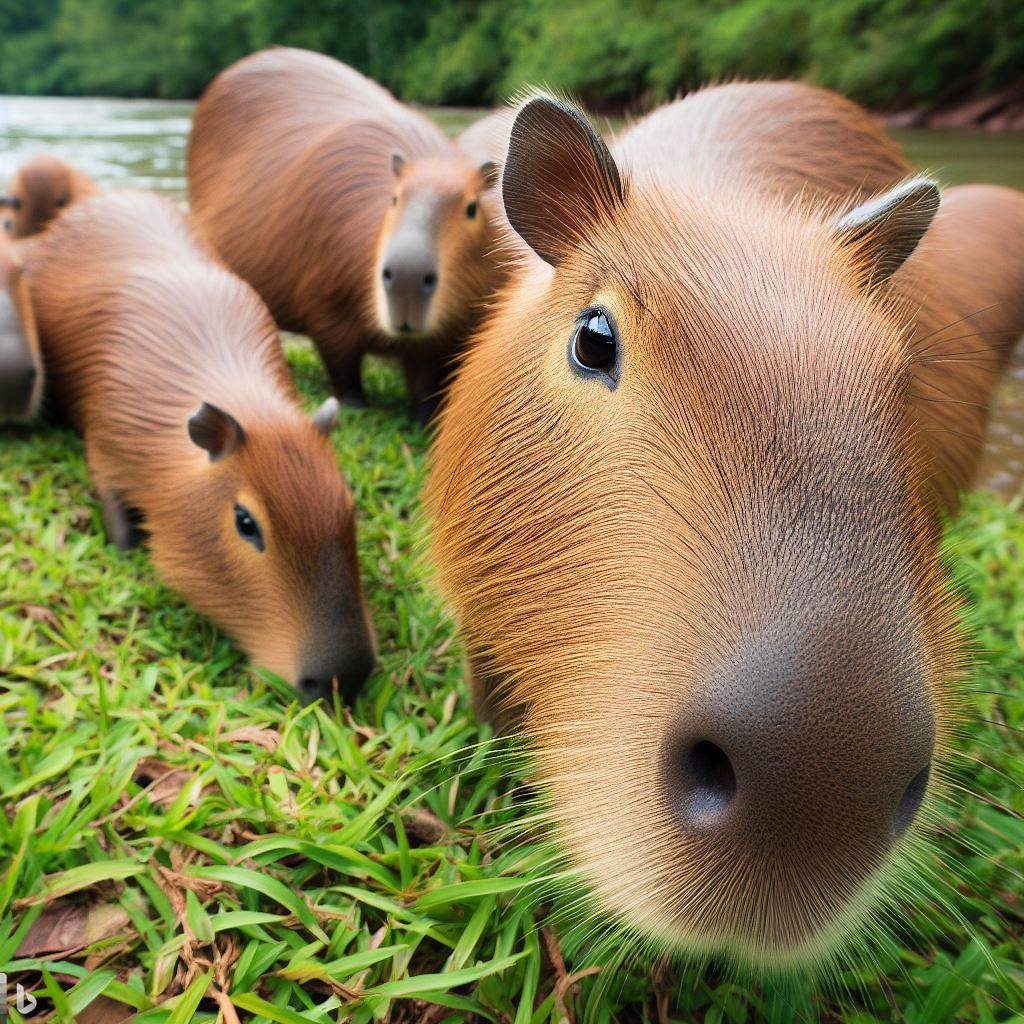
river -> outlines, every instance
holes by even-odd
[[[190,102],[72,98],[0,97],[0,184],[4,184],[22,160],[39,151],[53,151],[106,185],[149,188],[184,199],[186,143],[193,106]],[[1024,189],[1024,135],[995,135],[966,131],[938,132],[922,129],[893,132],[912,162],[948,185],[969,182],[988,182]],[[998,393],[978,482],[1011,497],[1024,490],[1024,348],[1022,344]],[[446,108],[431,112],[447,131],[455,133],[481,112]]]

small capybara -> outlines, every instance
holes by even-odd
[[[214,80],[198,103],[189,144],[188,163],[191,209],[228,266],[259,290],[281,327],[310,334],[321,352],[338,396],[361,402],[360,365],[365,352],[392,353],[401,358],[414,414],[422,421],[430,417],[451,357],[478,320],[499,270],[488,256],[492,233],[479,201],[494,172],[492,164],[468,161],[428,118],[399,103],[386,90],[334,59],[301,50],[282,48],[259,52],[229,67]]]
[[[519,106],[501,181],[507,219],[529,249],[468,352],[440,416],[427,495],[438,575],[462,630],[478,708],[532,738],[557,837],[607,913],[666,948],[721,953],[761,965],[820,958],[862,923],[894,848],[911,842],[921,802],[934,786],[931,765],[948,743],[961,653],[955,606],[938,556],[938,507],[952,504],[976,463],[993,383],[1024,323],[1024,195],[995,187],[952,188],[941,202],[934,182],[913,177],[898,150],[860,109],[828,92],[790,83],[735,84],[707,89],[653,112],[608,147],[573,105],[539,93]]]
[[[357,566],[353,498],[338,470],[329,436],[337,414],[337,400],[329,398],[311,419],[300,410],[272,317],[253,290],[215,261],[171,201],[142,192],[111,192],[75,204],[27,249],[26,264],[48,377],[47,405],[79,428],[110,536],[121,548],[134,545],[144,530],[157,569],[170,585],[235,638],[254,662],[295,683],[304,698],[353,693],[368,676],[374,663],[374,640]]]
[[[3,217],[5,230],[15,239],[32,236],[42,231],[67,207],[99,191],[97,184],[82,171],[49,154],[41,154],[25,162],[17,171],[8,189],[8,194],[0,199],[0,213]]]
[[[34,315],[21,261],[12,242],[0,232],[0,422],[31,420],[36,414],[40,404],[43,386],[43,369]]]

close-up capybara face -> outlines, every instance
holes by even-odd
[[[43,370],[34,316],[22,267],[9,243],[0,237],[0,422],[29,420],[37,413],[42,396]]]
[[[196,458],[209,460],[197,486],[201,491],[187,520],[151,538],[153,560],[185,598],[222,624],[258,666],[268,668],[295,684],[304,699],[330,698],[336,684],[341,697],[351,697],[371,673],[375,660],[374,633],[360,584],[355,545],[355,512],[351,491],[338,473],[328,436],[338,412],[334,399],[325,403],[310,422],[242,425],[228,412],[205,402],[188,422],[188,433],[197,447]]]
[[[379,329],[392,336],[433,334],[465,315],[465,311],[482,297],[485,253],[491,236],[479,200],[497,172],[491,162],[477,166],[463,159],[407,161],[397,153],[391,160],[396,183],[380,232],[375,273]]]
[[[464,635],[482,708],[518,725],[534,745],[557,836],[604,906],[626,924],[679,950],[723,952],[757,963],[796,962],[844,937],[869,906],[873,884],[908,835],[933,778],[933,758],[949,736],[947,687],[958,663],[954,618],[935,551],[936,530],[922,499],[922,467],[908,412],[910,317],[884,295],[884,281],[913,250],[938,206],[936,186],[918,179],[852,211],[808,209],[737,189],[709,196],[631,180],[581,114],[559,101],[537,96],[519,111],[502,179],[509,222],[539,258],[525,267],[470,350],[442,416],[430,492],[435,558]]]
[[[71,204],[97,191],[97,186],[87,175],[51,154],[41,154],[25,162],[18,170],[2,203],[5,228],[13,238],[23,238],[39,233],[57,216]]]

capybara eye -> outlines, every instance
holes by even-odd
[[[236,530],[241,537],[261,552],[265,549],[265,545],[262,532],[256,520],[244,506],[236,504],[234,509]]]
[[[571,359],[578,367],[588,371],[610,372],[616,363],[618,349],[617,336],[609,316],[603,309],[588,310],[583,314],[575,330],[570,348]]]
[[[468,204],[466,208],[466,216],[470,219],[475,219],[477,212],[477,203],[474,201]]]
[[[398,196],[396,192],[391,198],[391,202],[392,206],[397,206],[398,202]]]

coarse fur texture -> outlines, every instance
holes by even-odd
[[[9,234],[16,239],[29,237],[42,231],[64,210],[75,203],[98,192],[100,188],[88,175],[57,157],[49,154],[41,154],[30,159],[19,168],[11,182],[6,195],[0,198],[0,215]]]
[[[396,101],[386,90],[336,60],[301,50],[282,48],[258,52],[223,71],[205,92],[197,108],[189,146],[188,168],[191,206],[206,235],[230,267],[257,288],[281,327],[310,334],[324,358],[336,393],[356,401],[361,399],[360,364],[364,352],[394,353],[401,358],[415,414],[423,420],[432,411],[452,356],[479,321],[482,306],[497,283],[498,269],[490,259],[491,233],[487,218],[474,209],[491,176],[491,167],[466,159],[429,119]]]
[[[155,564],[167,582],[238,641],[253,661],[298,684],[306,697],[329,693],[335,677],[344,694],[361,684],[373,665],[373,638],[356,562],[353,499],[338,471],[328,437],[299,408],[272,318],[253,290],[221,266],[201,244],[172,202],[146,193],[112,192],[79,203],[28,247],[26,262],[49,379],[47,404],[84,434],[86,456],[113,538],[131,545],[136,517],[140,517]],[[259,525],[260,545],[245,539],[238,527],[239,506]]]
[[[564,102],[537,95],[519,108],[502,184],[509,220],[531,248],[470,349],[442,412],[427,492],[439,578],[462,630],[480,712],[532,739],[557,836],[607,911],[670,948],[722,952],[760,965],[817,958],[853,928],[893,850],[907,846],[910,826],[950,737],[961,652],[955,610],[937,552],[937,509],[952,506],[977,464],[992,386],[1024,324],[1024,195],[993,187],[952,188],[916,252],[888,278],[935,213],[935,187],[922,179],[903,187],[909,169],[895,145],[856,106],[828,92],[788,82],[711,87],[651,113],[607,149],[579,114]],[[617,361],[606,374],[572,365],[573,337],[597,309],[618,332]]]
[[[34,315],[28,288],[20,258],[14,246],[4,233],[0,232],[0,422],[30,420],[37,414],[42,397],[44,373]]]

